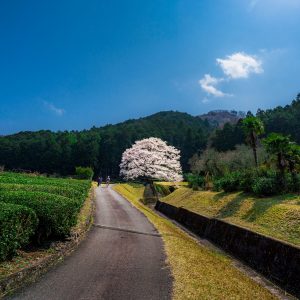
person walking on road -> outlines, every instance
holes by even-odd
[[[103,180],[103,179],[100,175],[97,180],[98,186],[99,187],[100,185],[100,188]]]
[[[110,181],[111,181],[110,176],[107,176],[106,183],[107,187],[109,187]]]

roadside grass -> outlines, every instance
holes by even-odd
[[[201,245],[186,233],[176,226],[170,221],[160,216],[139,201],[143,195],[144,186],[132,186],[128,184],[117,184],[113,188],[128,200],[148,218],[162,235],[167,256],[167,261],[170,266],[174,280],[173,289],[173,299],[199,299],[203,300],[220,299],[241,299],[246,300],[261,299],[268,300],[277,298],[264,288],[237,269],[232,265],[232,261],[229,257],[207,248]]]
[[[265,235],[273,237],[300,246],[300,195],[284,195],[262,198],[258,198],[252,195],[241,192],[231,193],[204,191],[194,191],[188,188],[182,187],[160,200],[177,207],[182,207],[194,212],[211,217],[219,218]]]
[[[14,256],[11,260],[2,262],[0,264],[0,280],[5,278],[13,274],[38,263],[39,260],[44,259],[51,255],[52,251],[48,249],[49,250],[37,249],[31,249],[30,251],[18,250],[18,255]],[[1,292],[0,294],[0,300],[1,298]]]

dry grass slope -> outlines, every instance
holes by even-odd
[[[126,184],[119,184],[114,187],[116,191],[125,197],[137,208],[144,213],[162,235],[164,242],[169,264],[171,268],[174,279],[174,299],[210,299],[241,299],[245,300],[262,299],[267,300],[278,299],[268,291],[246,276],[234,267],[228,257],[208,249],[201,245],[171,222],[161,217],[139,201],[142,197],[143,193],[143,187],[139,186],[133,186]]]
[[[230,193],[203,191],[194,191],[188,188],[181,187],[168,196],[162,198],[162,201],[178,207],[183,207],[191,211],[207,216],[220,218],[249,229],[296,245],[300,245],[300,196],[294,195],[285,195],[266,198],[259,198],[240,192],[234,193]]]

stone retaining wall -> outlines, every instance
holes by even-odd
[[[155,208],[170,218],[175,220],[202,238],[209,240],[218,246],[249,265],[254,269],[261,273],[283,289],[299,298],[300,298],[300,248],[292,245],[254,232],[249,230],[226,222],[218,219],[206,217],[189,211],[183,208],[178,208],[163,202],[157,201]]]

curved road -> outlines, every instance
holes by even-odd
[[[96,190],[96,207],[95,226],[90,231],[86,239],[73,254],[66,258],[65,261],[44,275],[38,282],[34,283],[20,291],[12,299],[64,300],[83,299],[87,300],[100,299],[112,300],[117,299],[127,300],[160,299],[171,299],[172,280],[168,267],[166,266],[162,240],[144,215],[136,209],[126,200],[110,188],[101,187]]]

